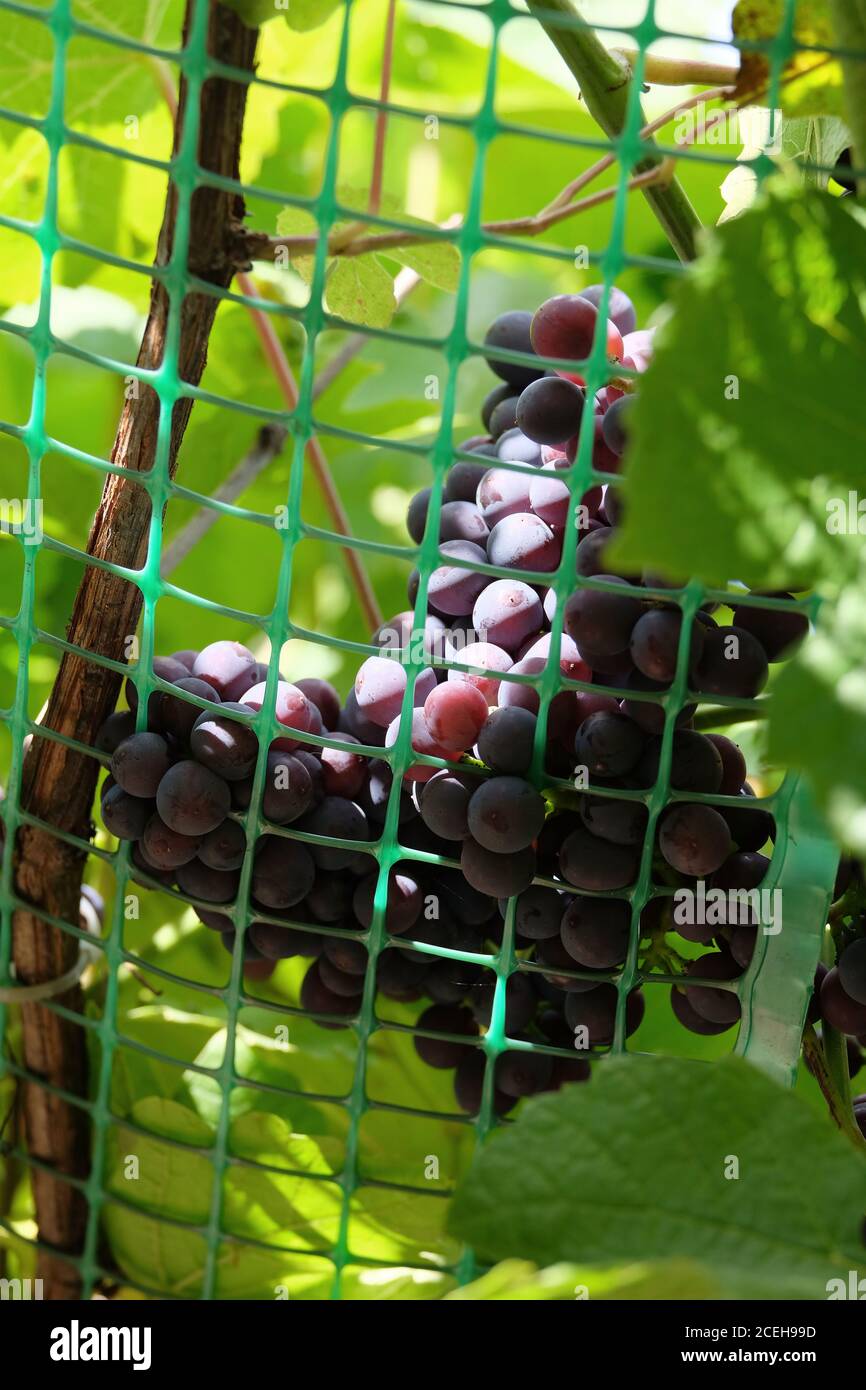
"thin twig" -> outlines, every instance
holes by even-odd
[[[643,79],[647,84],[667,86],[691,86],[706,83],[735,84],[739,74],[739,67],[704,60],[673,57],[647,52],[644,56]],[[613,55],[623,57],[633,69],[640,50],[626,47],[618,47],[610,50]]]
[[[389,99],[391,74],[393,62],[393,46],[396,8],[396,0],[389,0],[384,39],[379,101],[376,121],[374,151],[368,210],[374,216],[378,214],[381,202],[385,144],[388,118],[387,104]]]
[[[232,504],[266,467],[281,453],[287,432],[282,426],[268,425],[262,428],[254,445],[220,486],[214,495],[214,500]],[[220,513],[205,504],[190,520],[163,551],[161,573],[163,577],[173,572],[215,523]],[[315,378],[312,389],[312,400],[316,400],[370,341],[365,334],[353,334]],[[420,281],[420,275],[405,267],[396,276],[394,285],[395,299],[400,306]]]
[[[839,1129],[862,1151],[866,1143],[853,1116],[850,1094],[850,1083],[847,1077],[847,1058],[845,1062],[845,1075],[840,1086],[840,1078],[834,1075],[826,1050],[828,1038],[819,1041],[813,1025],[808,1022],[803,1035],[802,1049],[807,1066],[817,1082],[825,1098],[831,1117]],[[826,1029],[827,1024],[821,1026]]]
[[[299,402],[299,391],[293,372],[269,316],[262,310],[252,305],[247,305],[265,357],[269,364],[289,410],[294,412]],[[322,493],[335,530],[345,537],[351,537],[350,523],[323,451],[317,437],[311,436],[305,446],[305,455]],[[383,620],[374,591],[360,557],[354,549],[345,547],[346,562],[352,576],[367,626],[371,632],[381,626]],[[256,296],[254,281],[245,273],[239,273],[236,278],[242,293],[251,298]]]
[[[585,211],[613,198],[618,188],[612,187],[573,202],[574,195],[616,163],[617,155],[608,154],[570,181],[553,200],[537,213],[522,217],[481,223],[480,231],[495,235],[536,235],[577,213]],[[394,231],[347,238],[343,228],[339,241],[329,240],[328,255],[350,257],[372,252],[385,252],[399,246],[423,243],[437,239],[437,228],[428,230]],[[296,234],[283,237],[252,231],[246,237],[246,251],[252,260],[273,260],[280,250],[302,253],[314,250],[320,240],[316,234]],[[647,139],[673,119],[696,106],[729,95],[729,87],[716,87],[690,96],[644,126],[639,133],[641,139]],[[627,187],[629,191],[669,182],[673,176],[675,157],[669,154],[658,164],[629,180]],[[699,132],[714,123],[711,118],[700,126]],[[713,116],[720,119],[726,113],[716,112]]]
[[[271,367],[284,399],[291,411],[297,407],[299,396],[297,384],[281,343],[267,314],[257,306],[248,303],[247,307],[266,359]],[[314,436],[306,443],[305,453],[321,490],[335,530],[347,537],[351,536],[349,519],[341,500],[324,453]],[[345,552],[347,565],[357,590],[359,602],[370,630],[374,631],[381,626],[383,619],[375,594],[359,554],[347,546]],[[246,272],[240,272],[235,276],[242,293],[251,298],[257,297],[256,287]],[[177,104],[174,92],[163,83],[163,93],[173,119],[177,118]]]
[[[618,139],[625,131],[630,115],[632,96],[632,72],[622,58],[607,51],[593,27],[584,22],[575,0],[527,0],[529,9],[560,53],[578,84],[581,97],[589,113],[611,139]],[[682,261],[689,262],[696,258],[701,222],[681,184],[675,179],[663,185],[651,183],[645,187],[646,196],[672,247]],[[651,147],[634,168],[639,174],[656,164],[663,156]]]
[[[253,446],[214,493],[214,501],[233,503],[266,467],[281,453],[288,432],[284,427],[270,424],[262,427]],[[161,577],[166,577],[173,572],[220,518],[220,511],[210,507],[201,507],[161,553]]]

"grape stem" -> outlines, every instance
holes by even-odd
[[[594,29],[584,23],[574,0],[527,0],[530,12],[534,13],[579,84],[581,95],[589,112],[612,140],[621,136],[625,128],[629,102],[630,67],[622,57],[606,50]],[[664,183],[645,188],[646,196],[673,248],[681,260],[687,262],[696,259],[698,233],[702,225],[681,184],[675,178],[667,178]],[[660,152],[647,154],[635,167],[637,175],[665,163]],[[568,28],[559,22],[562,17],[568,19]]]
[[[711,731],[742,723],[757,722],[766,718],[766,712],[764,708],[725,706],[723,707],[710,707],[698,712],[693,718],[693,727],[697,730],[709,729]]]
[[[739,74],[739,67],[728,64],[669,56],[648,52],[644,55],[643,74],[644,82],[651,85],[672,86],[691,86],[703,84],[735,85]],[[618,46],[610,51],[615,58],[621,58],[633,69],[640,50]]]
[[[602,189],[578,199],[574,196],[616,163],[617,153],[610,153],[600,159],[567,184],[553,200],[538,212],[531,215],[482,223],[479,230],[490,235],[515,235],[536,236],[562,221],[613,199],[617,195],[618,186]],[[375,252],[385,253],[397,247],[427,243],[441,238],[441,228],[394,230],[366,235],[364,222],[354,222],[329,236],[329,255],[349,257]],[[319,238],[315,233],[272,236],[260,231],[251,230],[242,234],[240,253],[246,260],[274,260],[281,251],[307,255],[317,247]],[[630,192],[638,189],[668,191],[667,186],[679,187],[673,177],[676,160],[671,156],[660,157],[648,161],[626,184]],[[695,106],[725,97],[731,90],[727,87],[716,87],[687,97],[642,128],[639,137],[645,141],[672,119]]]
[[[822,1024],[822,1041],[818,1040],[813,1024],[807,1023],[803,1037],[803,1051],[804,1057],[826,1100],[832,1118],[838,1127],[862,1152],[866,1153],[866,1140],[861,1133],[853,1115],[846,1043],[843,1035],[825,1023]]]

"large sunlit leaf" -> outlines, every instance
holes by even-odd
[[[799,0],[795,6],[793,33],[786,49],[781,81],[781,100],[788,115],[844,114],[844,98],[841,66],[825,49],[834,45],[834,34],[828,0]],[[785,26],[786,0],[740,0],[733,11],[732,24],[735,41],[777,41]],[[736,87],[738,102],[743,105],[768,102],[771,75],[770,56],[766,49],[743,51]]]
[[[861,857],[866,853],[866,582],[862,576],[843,590],[837,601],[824,604],[815,632],[781,673],[775,685],[769,727],[769,755],[779,764],[805,771],[839,841]],[[820,714],[820,736],[804,738],[804,729],[819,710]]]
[[[681,285],[670,319],[658,333],[656,357],[638,390],[626,484],[629,505],[618,549],[628,568],[648,566],[673,576],[693,575],[716,585],[735,578],[762,588],[805,588],[824,575],[837,580],[856,563],[859,539],[828,532],[828,501],[861,480],[866,428],[859,397],[866,364],[866,227],[849,202],[777,181],[753,209],[716,230],[701,261]]]
[[[545,1266],[562,1261],[600,1266],[675,1258],[704,1264],[732,1296],[826,1299],[832,1279],[848,1279],[850,1270],[863,1272],[862,1218],[866,1196],[866,1164],[848,1141],[794,1093],[781,1089],[742,1059],[729,1057],[709,1067],[682,1059],[629,1057],[605,1061],[588,1086],[572,1087],[534,1101],[516,1123],[487,1143],[454,1201],[451,1225],[486,1259],[521,1257]]]

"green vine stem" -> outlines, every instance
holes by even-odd
[[[866,75],[862,61],[854,57],[841,60],[843,72],[849,122],[853,134],[857,165],[861,167],[866,163]],[[839,47],[851,53],[863,53],[866,49],[866,0],[830,0],[835,39]]]
[[[589,112],[609,137],[616,139],[624,130],[628,103],[630,72],[624,60],[606,49],[593,29],[587,26],[564,27],[557,23],[556,16],[560,15],[571,21],[581,21],[581,16],[573,0],[528,0],[528,5],[560,53],[579,85],[582,97]],[[701,223],[681,184],[673,177],[668,183],[646,186],[644,192],[672,246],[682,261],[695,260],[697,253],[697,238]],[[662,163],[663,155],[646,155],[633,171],[639,174]]]
[[[866,1142],[854,1118],[847,1058],[847,1046],[844,1036],[826,1024],[822,1024],[822,1038],[820,1042],[813,1026],[810,1022],[806,1027],[803,1038],[803,1053],[810,1071],[814,1076],[826,1100],[832,1118],[838,1127],[862,1153],[866,1154]]]

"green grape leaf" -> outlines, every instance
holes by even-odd
[[[836,602],[822,605],[814,634],[785,666],[774,685],[768,732],[768,754],[774,762],[806,773],[839,841],[860,857],[866,853],[866,574],[843,589]],[[802,731],[814,710],[821,710],[821,738],[804,738]]]
[[[375,252],[359,256],[329,257],[325,298],[330,311],[351,322],[376,327],[388,327],[396,308],[393,279]],[[393,247],[383,253],[388,258],[415,270],[420,277],[436,287],[451,292],[456,291],[459,282],[460,254],[456,246],[448,242],[435,240],[428,243]],[[276,226],[278,236],[315,235],[319,229],[316,220],[307,210],[289,205],[278,214]],[[384,193],[380,199],[380,209],[383,214],[421,228],[433,225],[403,212],[398,199]],[[352,187],[342,185],[337,191],[338,200],[343,207],[363,209],[370,194]],[[308,285],[312,281],[314,258],[310,253],[290,254],[290,264]],[[363,215],[356,219],[339,221],[331,229],[332,234],[354,225],[357,236],[382,234],[382,227],[365,227]]]
[[[828,508],[833,498],[859,484],[866,441],[866,421],[858,400],[866,363],[866,300],[862,286],[866,228],[853,202],[798,188],[779,177],[750,211],[715,230],[699,263],[678,289],[672,317],[657,334],[655,359],[637,393],[626,482],[627,518],[611,555],[629,570],[646,566],[675,578],[690,574],[718,586],[734,578],[761,588],[805,588],[825,574],[837,582],[857,564],[859,538],[829,533]]]
[[[305,32],[318,28],[327,22],[340,4],[340,0],[288,0],[288,8],[285,16],[290,28],[300,32]]]
[[[797,162],[804,183],[823,189],[827,187],[830,176],[827,170],[833,167],[840,155],[853,141],[845,121],[833,116],[784,117],[772,128],[772,112],[754,108],[745,129],[746,136],[736,167],[725,177],[720,190],[727,205],[718,220],[720,224],[740,214],[756,200],[760,187],[756,161],[775,139],[773,151],[782,159]]]
[[[315,216],[305,209],[294,206],[285,206],[279,213],[276,220],[276,232],[278,236],[305,236],[318,234],[318,226]],[[314,269],[314,255],[310,253],[290,253],[289,264],[308,285],[312,281]]]
[[[706,1267],[692,1260],[674,1259],[603,1268],[561,1263],[540,1270],[530,1262],[515,1259],[502,1262],[473,1282],[446,1295],[446,1300],[463,1301],[565,1301],[586,1299],[618,1301],[637,1300],[714,1300],[724,1296],[724,1288]]]
[[[784,158],[792,159],[803,166],[802,173],[806,182],[820,188],[826,188],[830,176],[825,170],[834,166],[842,152],[852,144],[851,132],[845,122],[837,116],[828,116],[803,117],[783,120],[781,134],[781,153]],[[821,170],[813,166],[825,166]]]
[[[162,98],[157,68],[149,54],[140,49],[117,46],[87,35],[75,35],[70,42],[65,60],[64,113],[67,124],[82,131],[122,121],[131,114],[139,118]],[[0,27],[0,77],[6,106],[33,115],[45,115],[50,101],[54,59],[54,41],[45,23],[7,11]],[[176,42],[181,31],[182,7],[178,0],[171,0],[171,5],[149,4],[142,24],[140,0],[90,0],[78,17],[113,34],[133,35],[146,43]]]
[[[107,1189],[112,1195],[121,1197],[133,1205],[175,1218],[201,1224],[208,1218],[214,1167],[208,1157],[192,1148],[208,1148],[213,1142],[213,1133],[194,1111],[172,1100],[154,1096],[135,1102],[130,1117],[138,1126],[149,1131],[147,1135],[120,1125],[110,1130],[107,1166]],[[134,1167],[128,1163],[130,1158],[138,1160]],[[176,1144],[191,1146],[180,1149]]]
[[[710,1068],[682,1058],[613,1058],[597,1068],[590,1085],[571,1087],[528,1104],[523,1117],[492,1140],[482,1151],[452,1204],[451,1225],[485,1259],[520,1257],[544,1265],[563,1261],[600,1266],[667,1259],[694,1260],[706,1266],[731,1296],[788,1298],[823,1299],[854,1270],[859,1278],[866,1267],[861,1231],[866,1192],[866,1166],[852,1145],[798,1095],[780,1088],[744,1060],[729,1056]]]
[[[841,65],[825,49],[834,46],[834,32],[827,0],[800,0],[796,6],[790,50],[783,64],[780,95],[783,108],[788,115],[844,114],[844,94]],[[785,24],[786,0],[739,0],[732,15],[734,41],[768,41],[777,39]],[[743,52],[736,87],[736,98],[739,105],[767,104],[771,77],[771,52],[751,50]]]
[[[332,262],[326,285],[326,298],[329,311],[350,322],[371,327],[384,328],[390,323],[396,308],[393,279],[375,255],[365,255],[337,258]]]
[[[443,241],[431,241],[430,243],[393,248],[386,253],[401,264],[415,271],[423,280],[440,289],[450,292],[457,292],[460,270],[460,254],[457,247],[451,243]]]

